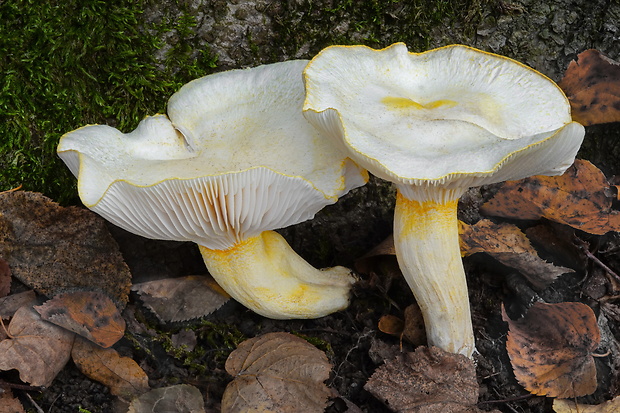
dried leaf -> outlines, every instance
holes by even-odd
[[[436,347],[418,347],[414,353],[401,353],[394,360],[387,362],[375,371],[364,387],[368,391],[396,412],[423,412],[430,413],[475,412],[479,388],[476,378],[476,373],[473,361],[464,356],[446,352]]]
[[[158,280],[134,284],[131,289],[137,292],[144,303],[157,317],[161,322],[171,322],[182,321],[207,315],[216,310],[229,300],[230,296],[222,290],[210,276],[188,276],[182,277]]]
[[[382,332],[394,336],[400,337],[403,333],[405,324],[404,320],[396,316],[388,314],[381,317],[378,322],[378,329]]]
[[[5,297],[0,298],[0,318],[5,319],[11,318],[20,307],[34,303],[36,296],[33,290],[29,290],[17,294],[13,294]]]
[[[393,315],[385,315],[380,318],[378,323],[378,327],[381,332],[394,336],[406,339],[415,346],[423,345],[426,341],[426,337],[423,318],[421,311],[418,305],[415,303],[405,308],[404,313],[403,311],[404,320]]]
[[[578,404],[573,400],[555,399],[553,403],[553,408],[556,413],[616,413],[620,412],[620,396],[599,405],[594,405]]]
[[[563,175],[555,177],[536,176],[517,181],[508,181],[503,184],[493,198],[481,207],[481,212],[487,215],[498,216],[514,219],[536,220],[543,217],[552,221],[568,225],[574,228],[597,235],[602,235],[610,231],[620,231],[620,214],[615,210],[611,210],[612,199],[605,194],[609,184],[603,173],[588,161],[577,160]]]
[[[576,60],[571,61],[564,76],[559,85],[567,95],[571,105],[573,119],[584,125],[589,125],[620,121],[620,64],[594,49],[589,49],[579,54]]]
[[[132,401],[128,409],[128,413],[162,413],[166,412],[175,413],[205,413],[204,400],[199,390],[193,386],[182,384],[152,390],[145,393]]]
[[[74,334],[42,319],[36,311],[30,307],[24,306],[17,310],[9,325],[8,330],[10,337],[0,342],[0,370],[8,370],[15,369],[19,371],[21,380],[35,386],[49,386],[65,365],[69,359],[74,339]]]
[[[579,397],[593,393],[597,386],[595,366],[592,353],[598,346],[600,339],[600,333],[595,316],[591,308],[581,303],[566,303],[553,304],[537,303],[532,306],[524,317],[516,321],[510,320],[502,307],[503,319],[510,325],[507,341],[507,350],[517,379],[521,385],[533,394],[562,398]]]
[[[247,412],[313,413],[323,411],[331,392],[323,382],[328,378],[331,367],[325,354],[304,340],[290,334],[278,332],[266,334],[243,342],[230,355],[226,363],[226,371],[236,378],[227,386],[222,399],[222,413]]]
[[[148,378],[145,372],[137,365],[135,361],[127,357],[120,356],[115,350],[110,348],[104,349],[87,340],[77,337],[71,353],[71,357],[81,372],[90,378],[99,382],[106,386],[110,389],[110,393],[125,399],[129,399],[142,394],[149,390]]]
[[[64,208],[39,193],[16,191],[0,194],[0,255],[8,261],[14,276],[31,288],[49,297],[68,291],[77,290],[104,291],[122,306],[127,303],[131,277],[128,267],[124,262],[116,244],[106,227],[104,220],[88,210],[75,207]]]
[[[109,347],[122,338],[125,330],[125,322],[113,301],[103,293],[97,292],[76,292],[60,294],[40,306],[34,307],[43,319],[65,328],[105,348]]]
[[[25,413],[23,406],[17,398],[13,397],[12,393],[10,389],[5,390],[0,392],[0,413]]]
[[[10,291],[11,281],[11,275],[9,266],[7,261],[1,258],[0,259],[0,298],[8,295]]]
[[[559,275],[575,272],[568,268],[556,266],[540,258],[525,235],[517,226],[506,223],[497,224],[487,219],[482,219],[474,225],[468,225],[459,221],[459,229],[462,255],[466,256],[480,252],[485,252],[501,263],[517,270],[528,279],[535,288],[543,289],[556,279]]]
[[[393,233],[386,238],[386,239],[376,246],[370,251],[363,256],[356,260],[355,265],[356,270],[361,273],[369,273],[373,268],[375,263],[379,257],[386,256],[395,256],[395,249],[394,244]]]

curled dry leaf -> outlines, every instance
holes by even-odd
[[[110,393],[125,399],[129,399],[142,394],[149,390],[148,378],[145,372],[139,367],[135,361],[127,357],[120,356],[115,350],[110,348],[104,349],[87,340],[77,337],[71,352],[71,357],[80,371],[88,377],[101,383],[110,389]]]
[[[122,306],[127,303],[131,277],[128,267],[123,260],[116,243],[108,231],[104,220],[87,210],[76,207],[64,208],[39,193],[17,191],[0,194],[0,255],[8,261],[13,275],[25,284],[42,294],[50,297],[71,290],[89,290],[104,291]]]
[[[192,386],[184,384],[160,388],[151,390],[135,399],[131,402],[127,413],[161,413],[165,412],[176,413],[205,413],[204,400],[199,390]]]
[[[589,49],[579,54],[576,60],[571,61],[559,85],[567,95],[571,105],[573,119],[584,125],[589,125],[613,122],[620,122],[620,64],[594,49]]]
[[[137,292],[144,303],[157,317],[161,322],[170,322],[183,321],[207,315],[216,310],[229,300],[230,296],[209,276],[190,276],[158,280],[135,284],[130,289]]]
[[[475,412],[479,388],[476,378],[476,373],[473,361],[465,356],[446,352],[436,347],[418,347],[414,353],[401,353],[393,360],[387,362],[376,370],[364,387],[368,391],[396,412],[421,412],[432,413]]]
[[[225,390],[222,400],[222,413],[245,412],[313,413],[324,411],[327,400],[332,394],[323,382],[328,378],[331,367],[325,354],[304,340],[289,333],[270,333],[244,341],[228,358],[225,367],[227,372],[235,377]]]
[[[0,342],[0,370],[8,370],[15,369],[19,371],[21,380],[35,386],[49,386],[57,375],[69,360],[74,339],[73,333],[41,319],[38,313],[29,306],[23,306],[17,310],[9,325],[8,330],[10,337]]]
[[[606,402],[598,405],[589,405],[577,403],[573,400],[555,399],[553,403],[553,408],[556,413],[616,413],[620,412],[620,395],[612,400]]]
[[[86,292],[82,291],[60,294],[40,306],[34,307],[43,319],[65,328],[105,348],[109,347],[122,338],[125,330],[125,322],[113,301],[103,293],[97,292]]]
[[[487,219],[482,219],[473,226],[459,221],[461,252],[464,257],[479,252],[485,252],[506,266],[516,269],[530,281],[535,288],[542,289],[547,286],[562,274],[575,272],[568,268],[557,266],[540,258],[526,236],[517,226],[506,223],[494,223]]]
[[[516,378],[525,389],[534,394],[560,398],[571,398],[592,394],[597,388],[596,370],[592,353],[598,346],[600,339],[600,333],[595,316],[591,308],[583,303],[566,303],[553,304],[537,303],[532,306],[524,317],[516,321],[510,319],[502,307],[503,319],[510,325],[507,341],[507,349]]]
[[[498,216],[514,219],[535,220],[542,218],[568,225],[574,228],[597,235],[602,235],[610,231],[620,231],[620,215],[617,210],[612,210],[612,198],[607,195],[609,184],[603,173],[590,162],[583,160],[577,160],[563,175],[554,177],[536,176],[517,181],[508,181],[502,184],[497,193],[486,203],[481,208],[481,212],[487,215]]]

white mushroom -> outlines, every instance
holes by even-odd
[[[423,312],[429,343],[448,351],[471,356],[475,348],[465,275],[460,257],[457,224],[457,205],[459,197],[470,187],[540,174],[555,175],[563,173],[572,163],[584,136],[584,128],[571,120],[569,103],[561,90],[549,79],[530,68],[513,60],[464,46],[454,45],[418,54],[409,52],[404,44],[397,43],[381,51],[361,46],[332,46],[322,51],[309,63],[304,73],[306,92],[304,111],[307,119],[334,139],[357,163],[376,175],[397,184],[397,198],[394,227],[396,252],[400,267]]]
[[[279,234],[271,231],[307,220],[326,205],[334,203],[342,195],[366,182],[368,174],[336,149],[331,142],[305,120],[301,110],[304,94],[302,71],[308,61],[291,61],[242,70],[235,70],[212,75],[190,82],[172,96],[168,104],[168,116],[158,115],[144,119],[133,133],[124,134],[112,127],[99,125],[86,126],[63,136],[58,147],[58,154],[78,178],[79,195],[86,206],[116,225],[146,238],[191,241],[198,244],[210,273],[231,296],[255,312],[271,318],[313,318],[322,316],[346,307],[353,278],[349,270],[340,266],[318,271],[296,254]]]

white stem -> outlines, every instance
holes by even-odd
[[[449,352],[463,354],[470,358],[475,348],[466,280],[460,253],[457,219],[457,208],[458,198],[445,193],[439,194],[433,199],[419,201],[408,199],[398,190],[394,221],[394,232],[395,248],[400,268],[420,307],[424,318],[428,343]]]
[[[313,267],[295,253],[281,235],[272,231],[266,231],[258,236],[247,239],[226,250],[212,250],[199,245],[201,253],[210,273],[222,288],[236,300],[257,313],[273,319],[318,318],[348,307],[350,288],[354,281],[351,271],[343,267],[336,267],[320,270]]]

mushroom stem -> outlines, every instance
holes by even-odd
[[[445,190],[437,196],[421,201],[408,198],[398,189],[394,221],[394,235],[396,255],[401,269],[421,309],[424,318],[428,343],[449,352],[462,354],[470,358],[475,348],[466,278],[460,254],[457,214],[458,196],[462,191]],[[415,191],[407,191],[408,195]]]
[[[257,236],[246,239],[226,250],[214,250],[199,245],[201,254],[210,273],[222,288],[236,300],[255,312],[269,318],[278,319],[301,318],[318,318],[348,307],[350,287],[355,280],[350,270],[343,267],[336,267],[320,270],[313,267],[297,254],[280,234],[273,231],[266,231]]]

